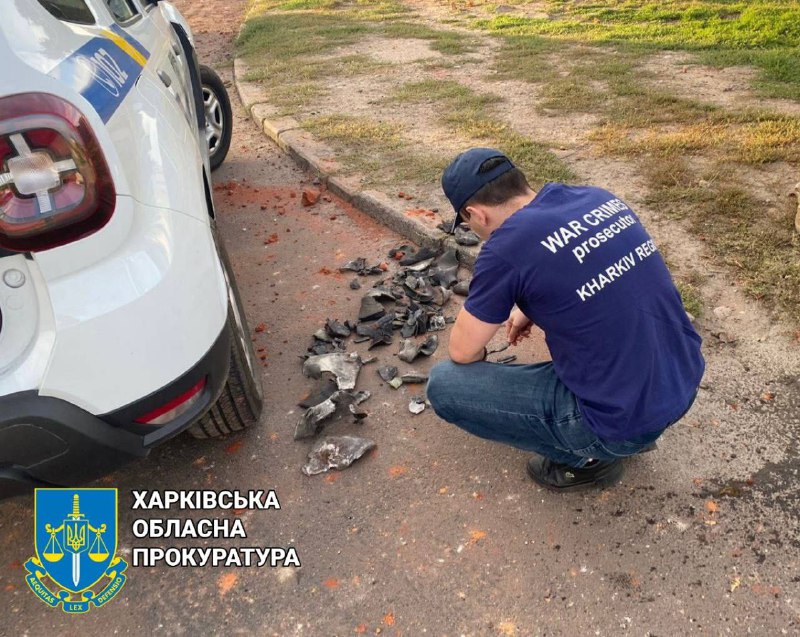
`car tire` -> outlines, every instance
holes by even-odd
[[[219,167],[223,162],[228,152],[232,136],[232,111],[229,97],[226,89],[221,79],[214,70],[205,65],[200,65],[200,75],[203,104],[205,112],[205,136],[208,147],[210,166],[212,171]]]
[[[263,390],[250,335],[238,289],[225,248],[218,241],[218,247],[229,294],[229,311],[226,326],[231,340],[230,366],[227,380],[218,399],[205,414],[187,430],[193,437],[200,439],[220,437],[236,431],[240,431],[258,422],[263,406]]]

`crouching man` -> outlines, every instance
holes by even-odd
[[[650,449],[666,428],[680,419],[692,405],[704,370],[700,338],[689,321],[667,267],[645,228],[631,209],[611,192],[595,187],[548,183],[537,193],[530,188],[523,173],[500,151],[475,147],[459,155],[444,172],[441,185],[456,213],[454,226],[463,221],[485,241],[477,261],[467,299],[453,327],[449,343],[450,360],[433,367],[426,394],[438,416],[475,435],[537,453],[528,463],[528,473],[538,484],[557,490],[614,484],[622,475],[622,458]],[[529,335],[532,323],[542,328],[553,361],[527,365],[503,365],[485,362],[487,344],[503,324],[509,342],[514,346]]]

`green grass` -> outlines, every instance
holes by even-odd
[[[752,0],[748,2],[672,0],[656,2],[622,0],[601,2],[565,0],[551,0],[548,4],[550,19],[500,15],[482,23],[491,30],[517,34],[531,34],[596,42],[630,42],[666,48],[696,49],[726,47],[735,49],[777,47],[797,47],[800,43],[800,7],[793,1]]]
[[[502,97],[494,94],[478,93],[464,85],[452,80],[425,80],[405,84],[398,87],[386,101],[400,103],[434,103],[439,113],[440,121],[452,131],[478,145],[497,147],[507,153],[525,172],[532,184],[540,185],[547,181],[575,181],[576,175],[546,147],[516,132],[494,112],[494,106],[503,101]]]
[[[356,117],[341,114],[310,118],[302,122],[304,127],[318,137],[334,145],[339,152],[346,173],[358,173],[364,177],[364,184],[369,186],[390,185],[395,188],[400,184],[424,185],[437,182],[450,159],[440,154],[422,152],[403,137],[401,127],[395,123],[377,122],[365,117]]]
[[[793,235],[791,218],[783,214],[768,214],[769,205],[753,196],[737,181],[735,166],[723,163],[715,166],[707,172],[697,171],[688,159],[677,157],[667,164],[652,158],[644,161],[642,168],[650,186],[646,203],[655,210],[677,219],[686,220],[692,230],[705,241],[707,246],[720,262],[730,267],[746,291],[769,306],[781,308],[795,324],[800,323],[800,244]],[[693,288],[699,287],[699,283],[690,279],[681,290],[689,311],[696,315],[689,307]]]
[[[303,121],[303,127],[322,139],[335,142],[344,143],[353,148],[373,147],[378,145],[388,150],[394,150],[400,148],[404,145],[401,134],[401,128],[398,124],[382,122],[377,122],[368,118],[345,115],[333,115],[309,118]]]
[[[648,127],[637,130],[623,123],[618,125],[609,123],[593,132],[590,137],[604,154],[630,157],[647,156],[671,160],[675,157],[690,154],[703,154],[721,161],[746,165],[758,165],[781,161],[795,163],[800,162],[800,118],[761,113],[757,111],[744,111],[732,116],[720,111],[714,111],[713,116],[695,119],[695,123],[683,123],[678,125],[674,122],[661,126],[652,121]]]
[[[613,0],[607,2],[552,0],[547,5],[549,19],[503,15],[477,21],[475,25],[509,39],[511,48],[527,48],[522,42],[529,39],[528,49],[552,49],[565,42],[580,42],[615,46],[619,49],[641,54],[658,49],[685,50],[696,52],[700,62],[717,66],[751,65],[761,71],[754,87],[766,96],[800,99],[800,57],[796,54],[800,42],[800,4],[791,0],[714,1],[668,0],[660,2]],[[513,71],[534,78],[539,70],[529,64]],[[472,4],[489,5],[480,0]]]
[[[681,296],[685,310],[696,318],[702,316],[703,312],[703,301],[701,292],[699,287],[687,281],[680,278],[676,278],[676,285]]]

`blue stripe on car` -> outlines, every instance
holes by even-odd
[[[104,123],[108,122],[136,82],[143,67],[108,38],[92,38],[53,69],[50,74],[63,83],[72,87],[88,100],[100,116]]]

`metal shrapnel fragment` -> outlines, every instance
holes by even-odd
[[[334,415],[340,406],[345,406],[359,405],[371,396],[370,392],[366,391],[353,392],[349,391],[337,391],[325,401],[306,410],[297,423],[294,435],[295,440],[314,436],[324,428],[324,421]]]
[[[385,315],[386,311],[383,305],[373,296],[366,294],[362,299],[358,317],[360,321],[366,321],[375,320]]]
[[[389,365],[378,368],[377,371],[382,380],[386,382],[390,381],[397,376],[398,372],[398,368],[395,366],[390,366]]]
[[[430,269],[429,274],[432,279],[444,287],[449,289],[457,280],[457,272],[459,266],[455,249],[450,249],[445,252],[436,258]]]
[[[374,441],[354,436],[332,436],[324,439],[315,444],[308,456],[310,460],[302,468],[302,472],[308,476],[326,472],[331,469],[341,470],[349,466],[355,461],[360,458],[368,451],[377,446]]]
[[[415,343],[409,339],[405,339],[402,344],[398,357],[405,362],[410,363],[420,354],[427,356],[432,355],[438,347],[438,336],[432,334],[422,343]]]
[[[349,405],[349,410],[354,417],[355,422],[359,422],[365,418],[370,414],[356,405],[354,402]]]
[[[487,355],[489,355],[502,352],[509,348],[510,347],[510,343],[506,341],[506,342],[496,347],[491,349],[487,349]]]
[[[336,377],[337,388],[345,390],[354,389],[359,372],[363,363],[357,353],[348,354],[344,353],[333,353],[308,358],[303,365],[303,373],[308,377],[319,378],[323,372],[331,373]]]
[[[516,360],[517,356],[512,354],[501,358],[496,361],[497,363],[502,364],[508,364]]]
[[[402,378],[399,376],[397,376],[387,382],[391,387],[395,389],[399,389],[403,384]]]
[[[341,338],[346,338],[350,336],[351,332],[350,328],[344,324],[332,319],[326,319],[325,329],[327,333],[334,337]]]
[[[419,384],[427,382],[428,378],[428,375],[423,373],[417,372],[409,372],[404,374],[400,377],[404,384]]]
[[[427,327],[428,331],[440,331],[446,329],[446,321],[443,315],[434,315],[429,318]]]
[[[366,265],[366,258],[360,257],[345,264],[338,269],[343,272],[346,271],[360,272],[365,269]]]
[[[306,409],[315,406],[328,399],[337,391],[337,386],[335,380],[331,378],[323,378],[318,381],[316,385],[307,395],[298,402],[298,406]]]
[[[327,342],[332,342],[331,334],[330,336],[324,329],[318,329],[313,335],[314,338],[320,341]]]
[[[408,407],[410,412],[415,415],[422,413],[426,406],[425,399],[421,396],[414,396],[409,403]]]
[[[452,291],[456,294],[460,296],[468,296],[469,290],[470,280],[463,280],[458,282],[452,287]]]
[[[382,344],[391,344],[393,341],[393,325],[394,317],[391,315],[381,317],[377,322],[366,324],[359,324],[356,330],[358,335],[368,337],[371,341],[369,349]]]
[[[453,292],[443,286],[436,286],[432,288],[433,290],[433,302],[440,307],[444,307],[451,298],[453,294]]]
[[[480,244],[480,239],[477,234],[470,229],[467,225],[462,223],[456,227],[454,235],[456,243],[463,246],[472,246]]]
[[[406,251],[406,255],[400,261],[400,265],[405,266],[410,266],[436,256],[436,252],[430,248],[424,247],[412,254]]]

